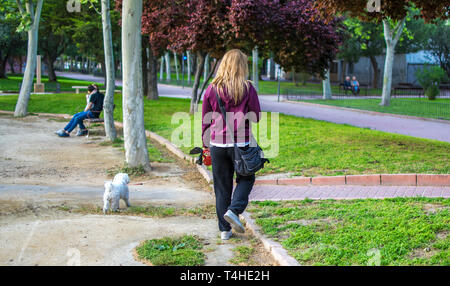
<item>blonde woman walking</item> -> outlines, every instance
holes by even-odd
[[[216,198],[216,210],[218,218],[219,229],[223,240],[231,238],[233,228],[238,232],[246,231],[239,220],[239,215],[244,211],[248,204],[248,198],[254,184],[255,176],[243,176],[236,174],[236,186],[233,194],[234,158],[234,142],[240,148],[247,149],[254,139],[251,133],[251,121],[258,122],[260,118],[260,105],[257,93],[248,78],[248,67],[247,56],[239,50],[234,49],[227,52],[222,59],[215,77],[205,93],[202,108],[202,132],[203,146],[210,149],[215,194]],[[218,97],[226,112],[226,120],[233,130],[229,130],[220,111]]]

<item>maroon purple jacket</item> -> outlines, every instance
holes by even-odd
[[[250,142],[251,126],[249,121],[258,122],[260,119],[260,105],[257,93],[253,86],[249,83],[249,87],[240,103],[235,104],[233,99],[229,97],[226,90],[222,93],[218,93],[224,105],[227,115],[227,121],[231,127],[234,120],[234,142],[239,143],[245,143]],[[212,83],[207,89],[204,96],[202,108],[202,139],[204,147],[210,147],[210,140],[214,144],[232,144],[233,142],[222,116],[217,100],[213,91]]]

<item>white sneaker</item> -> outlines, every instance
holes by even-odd
[[[221,234],[221,238],[222,240],[226,240],[230,239],[230,238],[232,235],[232,230],[228,231],[222,231]]]
[[[238,232],[240,233],[244,233],[245,231],[245,229],[241,222],[240,223],[239,217],[230,210],[228,210],[224,215],[224,219],[229,223],[230,223],[233,228]]]

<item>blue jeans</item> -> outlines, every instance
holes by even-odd
[[[84,120],[88,118],[92,118],[94,117],[91,111],[82,111],[84,112],[80,112],[74,115],[68,124],[63,129],[70,133],[77,125],[79,125],[79,129],[82,130],[86,129],[86,128],[83,123],[83,119]]]

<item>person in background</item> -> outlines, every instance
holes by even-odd
[[[83,120],[90,118],[98,118],[103,109],[104,95],[98,91],[98,86],[94,84],[88,85],[88,93],[86,96],[86,100],[87,104],[84,111],[75,114],[67,125],[62,129],[55,132],[58,136],[63,137],[70,137],[70,133],[78,124],[79,128],[76,136],[82,136],[87,134],[88,132],[86,128],[83,123]]]
[[[353,95],[359,95],[360,89],[360,85],[355,76],[352,77],[352,81],[351,83]]]
[[[347,90],[351,91],[352,89],[352,85],[350,79],[349,75],[348,77],[347,75],[343,84],[343,88],[346,96],[347,94]]]

